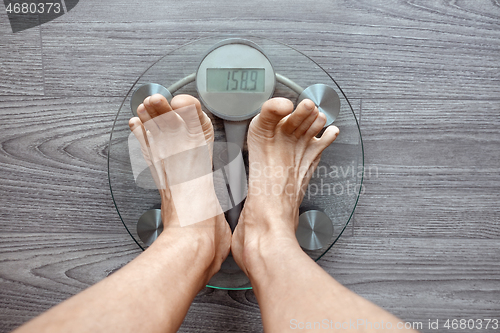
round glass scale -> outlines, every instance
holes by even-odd
[[[131,160],[129,119],[135,115],[137,107],[147,97],[156,93],[162,94],[169,100],[177,94],[189,94],[199,99],[203,109],[211,119],[214,127],[215,135],[213,158],[213,171],[222,170],[225,176],[214,183],[216,187],[228,189],[230,202],[221,202],[229,199],[219,197],[228,222],[233,230],[236,225],[246,196],[248,171],[248,154],[246,146],[246,135],[250,120],[260,112],[260,106],[271,97],[286,97],[296,104],[306,98],[310,98],[327,117],[327,126],[333,124],[341,130],[335,142],[326,148],[309,184],[299,211],[299,224],[296,235],[300,245],[312,259],[317,260],[325,254],[342,234],[353,214],[360,194],[363,176],[363,147],[357,119],[347,98],[332,77],[310,58],[289,46],[268,39],[252,36],[215,36],[194,41],[167,54],[148,68],[133,85],[125,97],[116,117],[111,134],[108,155],[108,171],[111,193],[118,213],[125,227],[136,243],[143,249],[151,245],[163,229],[160,212],[161,200],[148,168],[139,171],[134,170]],[[230,255],[217,274],[208,282],[208,287],[224,289],[251,289],[249,281]],[[277,257],[286,254],[276,252]]]

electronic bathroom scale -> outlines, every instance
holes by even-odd
[[[118,213],[125,227],[135,242],[143,249],[151,245],[163,229],[160,212],[161,204],[160,194],[154,185],[149,169],[135,170],[131,159],[129,143],[130,131],[127,121],[136,114],[137,108],[145,98],[156,93],[164,95],[169,101],[177,94],[189,94],[199,99],[203,109],[212,120],[215,133],[213,160],[213,169],[222,171],[224,177],[214,182],[228,196],[218,196],[232,230],[236,225],[246,196],[248,171],[246,137],[249,121],[258,114],[263,103],[271,97],[286,97],[296,104],[306,98],[310,98],[327,117],[327,125],[333,124],[341,130],[334,143],[327,147],[311,180],[300,207],[299,224],[296,235],[301,247],[312,259],[317,260],[325,254],[342,234],[353,214],[361,191],[364,161],[362,141],[357,120],[352,108],[343,91],[328,73],[306,55],[286,45],[264,38],[252,36],[216,36],[197,40],[172,51],[150,66],[137,80],[124,98],[113,125],[108,152],[108,173],[111,192]],[[208,283],[208,287],[223,289],[251,289],[249,281],[230,255],[217,274]]]

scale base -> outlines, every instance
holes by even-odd
[[[161,217],[161,209],[152,209],[145,212],[139,219],[137,226],[137,233],[142,242],[146,245],[149,246],[156,240],[163,230],[163,225]]]
[[[303,213],[299,216],[299,224],[296,233],[297,240],[303,249],[310,250],[317,250],[321,249],[330,242],[334,232],[334,227],[328,215],[318,210],[310,210]]]

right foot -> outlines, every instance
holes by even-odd
[[[312,174],[319,162],[322,151],[335,140],[339,132],[337,127],[330,125],[319,139],[315,137],[323,128],[326,122],[326,116],[319,112],[311,100],[303,100],[292,114],[293,102],[283,98],[273,98],[262,105],[261,113],[252,120],[248,131],[249,171],[249,186],[247,198],[237,226],[233,235],[231,249],[237,263],[247,275],[249,267],[257,256],[265,251],[264,247],[271,243],[275,244],[282,243],[298,245],[295,234],[298,223],[298,215],[299,207]]]

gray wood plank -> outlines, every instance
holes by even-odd
[[[44,84],[42,62],[42,58],[40,28],[36,27],[25,31],[13,34],[7,15],[2,4],[0,12],[0,95],[44,95]]]
[[[458,239],[448,238],[420,239],[416,237],[405,238],[357,237],[342,238],[319,263],[327,271],[340,282],[357,293],[388,310],[405,320],[428,323],[429,319],[439,319],[442,325],[446,319],[477,318],[498,318],[500,311],[500,272],[498,240],[488,239]],[[433,332],[424,326],[423,332]],[[470,332],[478,332],[481,330],[466,330]],[[445,331],[441,325],[439,331]],[[491,333],[497,331],[490,328]]]
[[[306,5],[300,1],[220,1],[217,6],[207,1],[110,1],[83,0],[69,13],[40,27],[12,35],[5,14],[0,13],[0,96],[0,195],[0,332],[5,332],[105,277],[140,253],[121,225],[107,188],[106,150],[111,124],[122,98],[141,73],[161,55],[195,38],[216,33],[252,33],[285,42],[308,54],[332,75],[352,100],[363,98],[362,126],[367,165],[375,169],[365,182],[366,190],[356,211],[354,237],[343,237],[319,263],[347,287],[407,320],[499,317],[498,250],[499,134],[500,66],[500,7],[498,1],[372,1],[342,2],[322,0]],[[262,332],[259,313],[253,293],[204,290],[196,299],[180,331],[184,332]],[[44,91],[44,66],[47,95],[59,98],[16,97],[7,95],[43,95]],[[40,48],[40,31],[43,38],[43,53]]]
[[[125,232],[117,235],[109,235],[86,233],[31,233],[27,230],[21,233],[2,232],[0,239],[0,302],[2,310],[0,312],[0,331],[7,332],[33,317],[86,288],[102,279],[114,269],[118,268],[130,260],[140,252],[137,246],[128,242],[128,236]]]
[[[114,208],[109,189],[107,174],[107,147],[114,118],[122,99],[98,98],[36,98],[0,97],[0,175],[0,202],[1,210],[0,227],[3,232],[21,231],[28,227],[30,232],[122,232],[123,228]]]
[[[500,265],[497,259],[500,254],[496,240],[453,239],[445,238],[432,240],[413,238],[385,239],[375,239],[368,237],[347,237],[341,239],[319,263],[332,276],[352,290],[408,321],[415,321],[427,323],[428,319],[444,321],[449,318],[496,318],[500,310]],[[27,233],[0,233],[0,298],[2,327],[0,331],[6,332],[74,294],[95,283],[121,267],[140,253],[137,247],[131,244],[126,234],[111,235],[95,234]],[[260,313],[252,291],[225,291],[205,289],[196,298],[180,331],[185,332],[254,332],[261,331]]]
[[[119,234],[65,233],[18,233],[11,232],[0,234],[0,304],[2,309],[0,313],[0,332],[7,332],[71,296],[96,283],[118,269],[137,256],[141,251],[130,239],[125,232]],[[240,332],[253,332],[261,330],[260,313],[254,296],[245,291],[228,292],[204,289],[194,301],[181,331],[196,331],[215,332],[236,330]]]
[[[306,6],[300,1],[241,1],[220,1],[216,7],[210,2],[186,2],[182,4],[156,1],[140,4],[115,0],[103,2],[94,0],[81,3],[68,14],[42,27],[47,95],[95,95],[122,96],[143,71],[160,56],[182,44],[208,34],[227,33],[249,33],[277,39],[293,46],[309,55],[327,70],[351,98],[444,98],[463,99],[500,98],[500,79],[498,54],[500,47],[500,9],[497,3],[490,1],[439,3],[428,1],[415,4],[404,1],[339,2],[326,0],[316,1],[314,6]]]
[[[500,234],[500,211],[498,207],[500,160],[498,152],[500,136],[498,112],[500,105],[498,101],[428,101],[363,100],[363,120],[361,125],[365,151],[366,176],[364,182],[365,192],[359,202],[357,210],[357,218],[362,221],[356,224],[356,235],[383,237],[446,237],[498,238]]]

